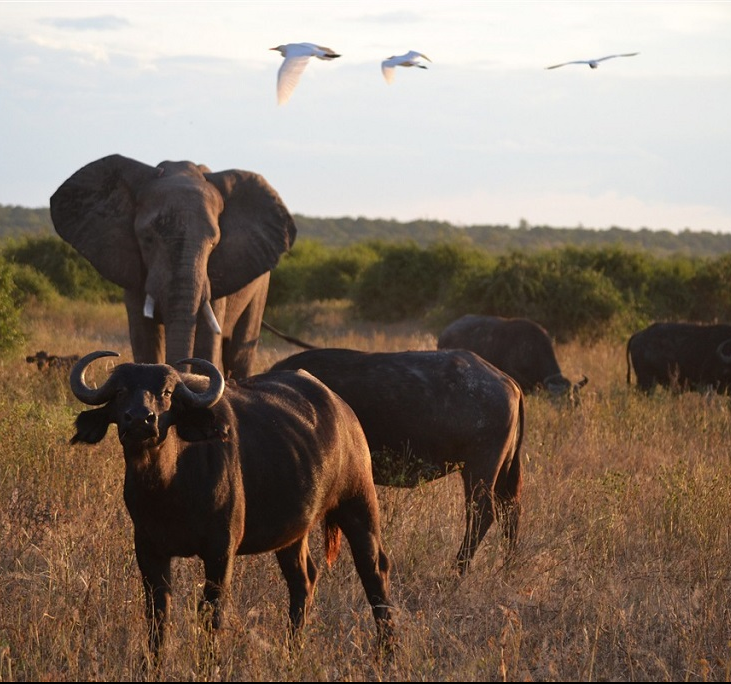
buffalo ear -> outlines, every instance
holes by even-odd
[[[105,436],[110,424],[108,413],[105,407],[82,411],[77,417],[75,423],[77,433],[69,440],[72,445],[80,442],[90,444],[95,444],[101,441]]]
[[[50,212],[56,232],[92,264],[103,277],[126,289],[137,287],[144,280],[142,261],[134,230],[136,206],[136,197],[141,188],[159,176],[159,169],[120,155],[110,155],[84,166],[67,179],[50,198]]]
[[[208,264],[208,273],[214,299],[234,293],[276,266],[282,254],[290,250],[296,237],[296,227],[292,217],[278,194],[263,177],[255,173],[238,170],[230,170],[216,173],[205,173],[206,180],[215,186],[224,200],[224,208],[219,218],[221,235],[219,245],[212,251]]]
[[[190,442],[195,442],[218,438],[225,439],[228,435],[228,430],[226,426],[215,414],[211,409],[204,409],[196,408],[194,409],[186,409],[183,419],[176,421],[176,425],[178,436],[185,441]]]

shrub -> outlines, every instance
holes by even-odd
[[[15,349],[24,340],[20,327],[20,309],[16,303],[19,298],[13,278],[13,268],[0,257],[0,353]]]
[[[362,243],[339,249],[324,246],[319,242],[311,240],[303,240],[297,244],[272,272],[268,304],[274,306],[299,302],[349,298],[354,284],[364,270],[378,259],[377,246],[367,243]]]
[[[415,242],[383,245],[380,259],[369,266],[353,287],[353,302],[356,313],[364,319],[373,321],[392,322],[408,318],[422,317],[439,304],[446,295],[456,274],[469,267],[472,260],[469,249],[461,245],[435,244],[423,251]]]
[[[44,303],[51,303],[59,298],[59,293],[48,278],[44,274],[25,264],[13,264],[11,267],[12,278],[15,286],[15,297],[17,306],[21,306],[31,299]]]
[[[54,236],[41,237],[28,237],[9,241],[2,251],[3,256],[11,263],[24,264],[33,268],[47,277],[61,295],[94,302],[123,302],[123,289],[103,278],[90,263],[67,243]]]

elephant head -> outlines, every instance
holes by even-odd
[[[260,175],[238,169],[212,173],[207,167],[186,161],[165,161],[154,167],[120,155],[110,155],[86,165],[64,182],[50,199],[51,216],[57,233],[83,255],[104,277],[124,288],[134,361],[140,363],[170,363],[193,356],[210,360],[228,375],[248,377],[259,333],[271,270],[293,243],[297,232],[294,221],[276,191]]]

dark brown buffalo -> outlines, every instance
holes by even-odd
[[[531,320],[523,318],[506,318],[495,316],[482,316],[469,314],[458,319],[446,327],[438,338],[437,347],[441,349],[454,349],[461,348],[473,351],[511,376],[518,382],[525,393],[530,393],[543,388],[553,396],[565,396],[575,402],[579,400],[578,392],[589,380],[585,377],[575,384],[563,375],[558,363],[551,338],[543,327]]]
[[[33,355],[27,355],[25,360],[29,363],[35,363],[38,369],[42,371],[51,368],[56,368],[64,370],[70,370],[79,359],[79,355],[73,355],[61,356],[48,353],[42,350]]]
[[[478,546],[498,514],[503,515],[504,531],[510,553],[517,542],[522,479],[520,455],[524,420],[523,394],[514,380],[473,353],[465,350],[439,351],[365,352],[345,349],[323,348],[299,353],[275,363],[271,370],[303,368],[319,378],[351,405],[362,425],[372,452],[374,481],[379,485],[410,486],[460,470],[465,493],[466,529],[456,560],[460,573],[465,572]]]
[[[632,335],[627,344],[627,383],[631,384],[631,372],[634,367],[638,388],[648,393],[657,385],[671,388],[677,391],[714,391],[721,394],[728,393],[731,388],[731,325],[724,324],[708,325],[689,323],[662,323],[658,322]]]
[[[237,387],[225,386],[223,377],[213,364],[199,359],[184,360],[202,370],[208,378],[179,372],[167,364],[120,364],[97,390],[84,381],[88,365],[96,358],[118,354],[100,351],[84,356],[72,370],[70,384],[75,396],[84,403],[101,407],[79,413],[72,442],[96,443],[104,437],[110,424],[116,424],[125,459],[124,499],[134,526],[135,550],[145,589],[150,647],[156,661],[163,643],[171,605],[171,557],[199,556],[205,565],[205,585],[200,608],[210,613],[210,627],[219,628],[231,582],[234,556],[274,551],[289,589],[290,634],[294,636],[305,622],[318,577],[308,546],[308,534],[320,523],[324,524],[326,559],[333,562],[339,550],[341,530],[345,534],[377,626],[380,645],[388,647],[392,637],[392,611],[389,586],[389,562],[381,546],[378,507],[366,438],[351,408],[322,383],[306,372],[279,372],[254,376]]]

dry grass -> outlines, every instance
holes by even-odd
[[[729,400],[695,395],[642,397],[626,389],[623,346],[600,344],[589,348],[570,344],[557,350],[567,376],[589,375],[582,405],[574,411],[528,396],[523,526],[515,560],[506,567],[497,531],[490,530],[468,575],[460,580],[451,569],[463,528],[460,478],[454,475],[413,490],[380,489],[384,542],[393,565],[392,586],[398,609],[399,649],[391,663],[373,659],[373,622],[346,547],[332,570],[324,566],[302,651],[291,655],[283,647],[287,600],[285,586],[272,554],[238,559],[233,593],[214,663],[206,662],[203,636],[197,631],[195,608],[203,571],[197,559],[176,560],[173,638],[165,662],[164,680],[319,681],[490,681],[497,680],[570,681],[590,680],[727,681],[731,672],[731,546],[728,533],[731,510]],[[142,680],[144,627],[142,589],[134,556],[130,523],[122,499],[123,462],[114,432],[94,447],[67,445],[80,404],[70,395],[63,376],[42,374],[20,357],[0,364],[0,441],[3,446],[0,475],[0,681]],[[72,305],[62,313],[35,311],[28,321],[31,352],[42,348],[65,354],[110,347],[130,359],[122,308]],[[333,335],[311,341],[367,349],[433,348],[434,338],[410,326],[348,332],[333,325]],[[267,337],[260,358],[261,368],[297,349]]]

